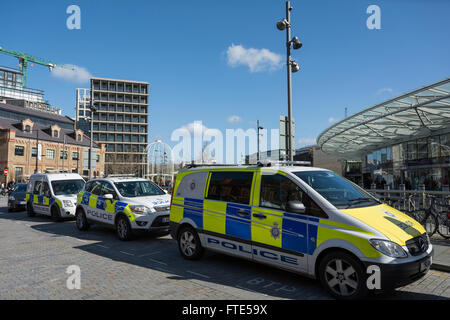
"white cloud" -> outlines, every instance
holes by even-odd
[[[195,133],[201,135],[209,129],[207,127],[203,125],[201,121],[195,121],[193,122],[192,122],[182,126],[181,128],[188,130],[188,131],[191,135]]]
[[[92,77],[88,70],[82,67],[74,65],[65,65],[65,67],[55,67],[52,71],[52,75],[59,78],[72,82],[80,83],[84,83],[89,82],[90,78]]]
[[[393,89],[391,88],[382,88],[377,91],[377,95],[380,95],[386,93],[392,94],[393,93]]]
[[[233,115],[227,118],[227,122],[232,123],[237,123],[242,121],[243,119],[240,117],[236,115]]]
[[[315,145],[316,143],[316,138],[308,137],[303,137],[298,140],[298,143],[300,147],[305,146]]]
[[[337,119],[333,117],[330,117],[328,120],[329,123],[331,123],[329,124],[334,123],[340,120],[341,119]]]
[[[242,65],[247,66],[252,73],[255,72],[273,71],[282,67],[282,59],[281,55],[274,53],[267,49],[259,49],[251,48],[247,49],[240,45],[235,45],[233,44],[227,48],[227,61],[229,66],[236,67]]]

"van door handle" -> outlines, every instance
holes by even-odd
[[[238,215],[243,216],[248,216],[250,213],[246,211],[241,209],[242,210],[238,210],[237,213]]]
[[[256,213],[252,215],[254,216],[252,217],[255,217],[261,219],[265,219],[268,217],[264,214],[260,213]]]

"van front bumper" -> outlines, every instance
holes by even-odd
[[[410,262],[405,263],[393,264],[382,264],[365,262],[366,269],[371,265],[375,265],[380,268],[381,282],[381,286],[380,290],[389,290],[404,286],[405,286],[418,280],[427,274],[430,269],[434,252],[434,248],[429,254],[422,258],[418,260]]]

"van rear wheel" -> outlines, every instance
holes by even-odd
[[[351,255],[344,252],[331,252],[322,259],[319,266],[319,278],[324,288],[334,297],[341,300],[358,299],[367,295],[368,290],[366,284],[366,276],[361,262]]]
[[[33,209],[32,205],[29,201],[27,204],[27,216],[30,217],[34,217],[36,214]]]
[[[179,250],[183,258],[190,260],[197,260],[201,258],[204,252],[204,248],[202,246],[198,235],[196,231],[191,227],[187,226],[182,228],[178,235],[178,244]]]

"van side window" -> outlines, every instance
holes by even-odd
[[[47,182],[43,182],[42,187],[41,194],[47,197],[51,197],[50,192],[49,186]]]
[[[212,172],[211,175],[208,191],[206,199],[245,204],[250,204],[250,194],[253,176],[253,172]]]
[[[300,187],[287,177],[279,174],[263,174],[261,178],[260,207],[275,209],[277,210],[286,211],[286,206],[288,201],[297,200],[302,202],[305,206],[306,210],[305,214],[316,217],[329,218],[323,211]]]
[[[33,192],[34,193],[32,194],[39,195],[40,191],[40,189],[42,182],[40,181],[36,181],[34,187]]]

